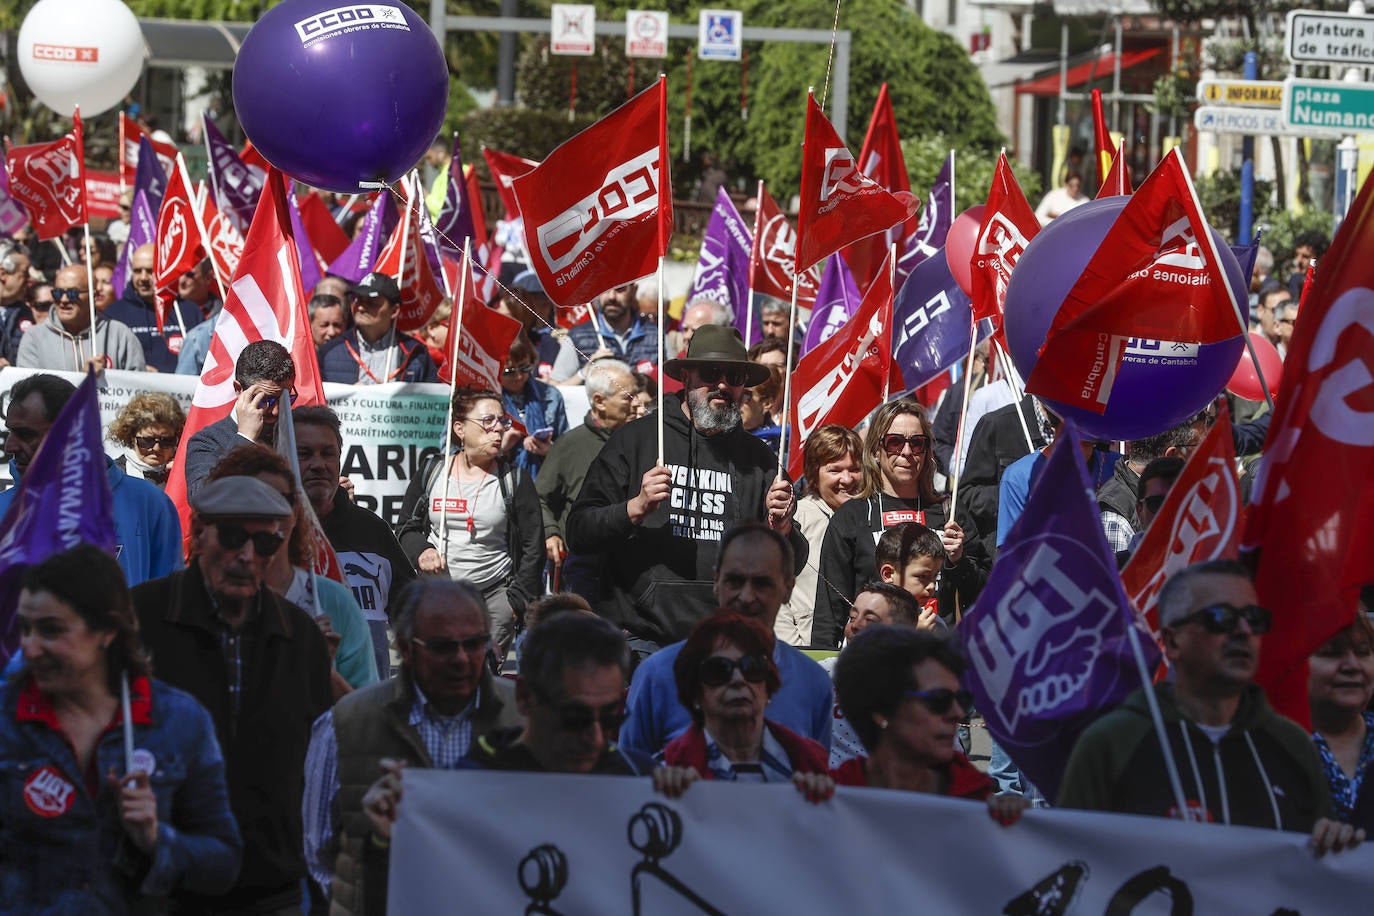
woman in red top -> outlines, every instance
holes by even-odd
[[[838,658],[834,677],[837,699],[844,714],[870,754],[847,761],[833,773],[837,785],[898,789],[987,801],[991,815],[1005,826],[1015,822],[1029,803],[1018,795],[995,796],[996,783],[970,763],[955,745],[955,733],[971,705],[971,696],[959,686],[964,663],[946,638],[930,632],[887,625],[871,625],[852,639]]]

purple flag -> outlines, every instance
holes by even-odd
[[[322,278],[319,261],[301,219],[298,202],[294,193],[288,193],[287,196],[292,232],[299,257],[302,287],[309,292]]]
[[[958,286],[947,265],[945,250],[940,247],[933,256],[921,262],[902,285],[894,302],[893,329],[893,355],[908,389],[920,387],[967,356],[970,346],[969,336],[972,320],[971,300]],[[980,322],[979,340],[991,334],[991,322]]]
[[[154,242],[156,235],[156,212],[149,203],[148,192],[144,189],[137,189],[131,204],[129,235],[112,277],[112,284],[117,295],[122,295],[129,279],[133,253],[142,245]]]
[[[918,265],[932,257],[936,251],[943,247],[954,217],[954,154],[951,152],[932,186],[921,214],[916,233],[904,240],[904,253],[900,256],[897,271],[899,285],[907,278]]]
[[[136,191],[145,190],[148,203],[155,217],[159,213],[168,182],[168,177],[148,137],[140,137],[138,160],[133,187]]]
[[[203,118],[205,142],[207,147],[207,171],[217,207],[220,213],[228,215],[240,231],[246,234],[267,178],[260,169],[246,165],[233,147],[224,137],[205,112]]]
[[[28,221],[28,215],[19,202],[13,199],[9,192],[9,184],[7,171],[4,166],[0,163],[0,234],[10,235],[22,228]]]
[[[452,297],[452,290],[448,289],[448,280],[444,272],[439,239],[427,205],[425,204],[419,179],[417,174],[414,179],[411,191],[413,197],[417,202],[418,234],[432,272],[447,296]],[[458,255],[454,260],[461,260],[461,247]]]
[[[1136,625],[1149,672],[1159,663],[1158,649],[1149,632],[1137,624],[1104,534],[1076,432],[1067,421],[1047,457],[1038,458],[1027,503],[998,555],[986,587],[958,628],[969,663],[965,678],[992,736],[1048,798],[1054,799],[1071,749],[1084,729],[1143,684],[1132,650],[1129,628]]]
[[[7,660],[19,647],[19,633],[15,623],[20,582],[27,568],[85,541],[114,555],[116,542],[111,493],[107,476],[94,374],[89,374],[58,415],[26,473],[18,481],[13,498],[0,523],[0,631],[0,656]]]
[[[364,218],[363,226],[345,251],[326,268],[327,273],[355,283],[371,272],[380,253],[399,221],[399,215],[389,194],[380,194]]]
[[[804,355],[826,340],[847,322],[859,305],[862,298],[850,269],[842,257],[836,255],[828,258],[822,273],[801,351]]]
[[[726,191],[720,188],[701,247],[694,279],[686,301],[690,302],[699,297],[712,299],[730,307],[742,335],[748,300],[748,274],[752,243],[752,234]],[[755,332],[759,331],[756,321]]]
[[[473,247],[476,248],[475,227],[470,205],[467,197],[463,165],[458,137],[455,132],[448,176],[448,184],[445,199],[434,221],[434,228],[437,232],[437,244],[440,252],[456,260],[461,259],[465,239],[473,239]]]

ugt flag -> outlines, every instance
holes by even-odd
[[[920,263],[902,285],[894,305],[894,360],[902,373],[905,389],[919,388],[968,355],[973,324],[971,301],[954,279],[947,263],[945,249],[941,248],[930,258]],[[989,322],[980,322],[980,339],[986,336],[990,328]]]
[[[20,646],[15,613],[22,578],[29,567],[84,541],[113,554],[116,542],[111,495],[107,474],[94,373],[89,374],[59,413],[30,466],[18,482],[12,501],[0,522],[0,620],[0,667]]]
[[[993,737],[1049,799],[1056,797],[1063,770],[1076,739],[1089,724],[1143,684],[1132,650],[1130,628],[1134,627],[1150,672],[1158,665],[1159,654],[1154,642],[1136,623],[1101,526],[1078,435],[1067,421],[1043,463],[1043,470],[997,558],[986,588],[958,628],[969,663],[965,678]]]
[[[862,297],[855,279],[843,257],[834,256],[828,259],[822,271],[821,279],[801,349],[803,356],[828,339],[846,324],[860,304]]]
[[[668,163],[666,77],[660,77],[659,82],[555,149],[540,166],[513,181],[513,188],[523,217],[530,261],[548,297],[562,307],[585,303],[609,289],[651,274],[666,252],[672,229],[672,195]]]
[[[179,278],[193,269],[207,256],[207,248],[195,209],[194,193],[187,180],[184,163],[178,153],[176,166],[173,170],[156,224],[157,242],[155,248],[155,276],[157,295],[157,322],[160,333],[166,310],[176,300]]]
[[[734,315],[743,315],[748,306],[748,275],[752,237],[748,228],[729,195],[722,186],[719,190],[702,243],[692,286],[685,301],[689,303],[698,298],[709,298],[729,307]]]
[[[813,267],[798,272],[795,267],[798,238],[790,223],[761,181],[758,186],[756,211],[749,270],[749,287],[752,291],[788,302],[792,296],[795,283],[798,308],[811,308],[816,297],[820,273]],[[735,316],[736,324],[746,345],[757,343],[762,337],[760,323],[752,313],[752,300],[750,308],[737,310]]]
[[[944,247],[954,216],[954,204],[955,156],[951,150],[930,189],[920,216],[915,233],[907,236],[902,246],[898,264],[898,283],[902,283],[918,266]]]
[[[10,182],[9,194],[22,205],[28,213],[38,238],[42,240],[57,238],[69,229],[86,223],[88,219],[86,199],[82,125],[79,113],[73,113],[73,130],[58,140],[48,143],[11,147],[5,156]]]
[[[400,216],[390,194],[379,194],[363,219],[363,225],[344,252],[328,265],[326,272],[344,279],[352,283],[356,283],[373,271],[382,249],[386,244],[400,221]]]

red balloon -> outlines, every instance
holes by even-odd
[[[966,295],[972,296],[971,266],[985,205],[977,205],[966,210],[955,218],[946,237],[945,248],[948,267],[957,284]]]
[[[1226,385],[1227,389],[1241,398],[1253,401],[1264,401],[1266,385],[1271,396],[1277,396],[1284,365],[1276,348],[1268,339],[1258,332],[1250,332],[1249,336],[1259,362],[1264,378],[1264,385],[1262,385],[1248,349],[1242,351],[1241,357],[1235,371]]]

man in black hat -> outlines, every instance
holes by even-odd
[[[424,344],[415,338],[397,330],[396,323],[401,303],[401,293],[394,279],[382,273],[371,273],[349,290],[348,303],[354,322],[353,326],[320,349],[319,360],[323,381],[351,384],[378,384],[391,381],[414,382],[437,382],[437,369]]]
[[[658,415],[652,413],[615,431],[592,464],[567,524],[569,547],[577,553],[614,555],[593,603],[599,613],[629,633],[631,646],[641,659],[663,645],[686,638],[692,626],[717,606],[712,592],[713,566],[723,532],[745,521],[764,522],[791,540],[799,570],[807,557],[807,542],[790,523],[795,503],[791,484],[778,473],[777,459],[769,447],[741,427],[740,404],[744,390],[767,379],[767,367],[749,362],[738,330],[731,327],[703,326],[695,332],[685,357],[665,361],[664,373],[683,384],[683,392],[662,396],[663,456],[659,463]]]

